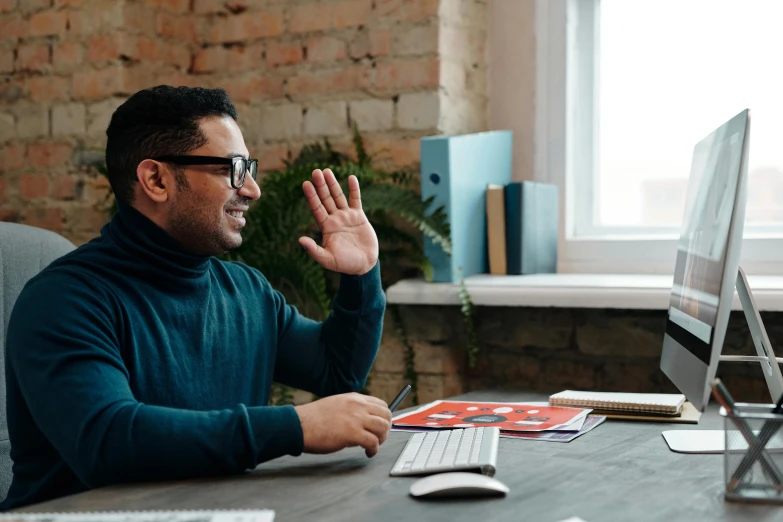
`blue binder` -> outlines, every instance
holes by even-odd
[[[444,206],[451,231],[452,255],[447,255],[440,246],[425,238],[424,253],[433,265],[433,282],[457,282],[462,277],[488,272],[488,262],[486,228],[486,208],[485,191],[488,183],[505,185],[511,181],[512,171],[512,131],[504,130],[453,136],[434,136],[421,138],[421,194],[423,200],[435,196],[431,210]]]

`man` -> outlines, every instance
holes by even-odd
[[[349,446],[361,446],[371,458],[389,434],[391,414],[384,401],[356,393],[364,384],[380,343],[385,300],[380,284],[377,237],[362,210],[358,180],[351,176],[347,199],[331,171],[316,170],[302,189],[323,235],[322,247],[309,238],[298,238],[301,244],[324,268],[342,273],[331,316],[321,324],[303,317],[276,292],[260,272],[243,264],[222,262],[211,256],[239,247],[248,204],[261,195],[255,180],[257,161],[249,158],[233,105],[223,90],[160,86],[134,94],[113,114],[107,133],[106,165],[119,210],[97,238],[58,260],[28,282],[13,310],[7,337],[7,410],[14,478],[3,510],[119,482],[174,479],[242,472],[278,456],[333,452]],[[313,392],[324,399],[298,406],[267,407],[272,380]]]

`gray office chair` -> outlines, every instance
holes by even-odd
[[[74,249],[75,245],[63,237],[55,233],[35,227],[13,223],[0,222],[0,321],[0,396],[0,499],[4,499],[10,486],[12,475],[12,465],[6,413],[5,354],[5,342],[9,319],[15,302],[26,282],[54,260]]]

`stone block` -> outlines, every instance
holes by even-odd
[[[477,315],[477,336],[481,344],[517,349],[525,347],[530,347],[538,349],[564,349],[569,347],[573,333],[573,318],[571,310],[560,308],[550,308],[481,307],[476,309]]]
[[[603,356],[618,356],[658,358],[661,354],[666,318],[665,311],[613,311],[593,309],[584,309],[577,314],[576,341],[579,351],[584,354]]]
[[[436,91],[428,92],[405,94],[400,96],[397,106],[397,120],[399,128],[416,130],[427,129],[434,129],[438,127],[440,115],[440,94]]]
[[[261,137],[265,140],[273,141],[278,140],[287,140],[301,136],[303,124],[303,110],[301,105],[296,104],[273,105],[264,106],[261,112],[260,129],[261,127]]]
[[[341,101],[335,101],[309,106],[304,117],[304,126],[305,134],[313,136],[331,136],[344,134],[348,130],[347,123],[347,107],[345,102]]]
[[[386,130],[392,128],[394,103],[391,99],[369,99],[350,102],[349,106],[350,118],[358,127],[361,132],[370,131]]]

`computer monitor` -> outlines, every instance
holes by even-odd
[[[660,365],[662,370],[696,408],[702,411],[708,403],[719,360],[732,360],[721,353],[736,287],[759,355],[734,357],[733,360],[757,361],[762,364],[771,395],[783,390],[782,377],[745,279],[739,266],[746,205],[750,112],[747,108],[719,127],[695,146],[688,185],[684,218],[677,253]]]

